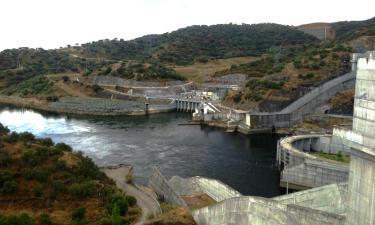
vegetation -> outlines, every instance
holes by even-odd
[[[118,76],[126,79],[143,80],[167,79],[176,80],[182,80],[186,79],[181,75],[177,74],[175,70],[171,68],[169,68],[159,63],[153,62],[148,64],[140,63],[128,63],[130,64],[122,63],[122,64],[117,70],[112,72],[111,75],[116,76]]]
[[[249,25],[221,24],[223,25],[203,26],[192,26],[161,35],[151,35],[142,37],[131,41],[117,40],[105,40],[84,44],[79,50],[82,55],[93,57],[100,55],[107,58],[114,59],[146,59],[153,58],[166,63],[171,63],[181,65],[191,64],[196,61],[201,62],[206,62],[212,58],[226,58],[242,56],[258,56],[266,52],[270,47],[284,45],[309,44],[316,42],[317,39],[298,30],[291,27],[275,24],[259,24]]]
[[[345,155],[340,152],[337,154],[330,153],[326,153],[322,151],[318,151],[320,152],[313,152],[312,154],[318,157],[324,158],[327,159],[341,162],[346,163],[350,163],[350,157],[349,155]]]
[[[73,152],[70,146],[62,143],[55,144],[48,138],[40,139],[28,132],[18,133],[10,133],[8,129],[0,124],[0,201],[13,201],[12,205],[0,206],[0,224],[40,225],[59,224],[104,224],[101,220],[108,220],[109,224],[128,224],[136,219],[138,214],[128,215],[129,211],[135,212],[136,202],[134,197],[125,195],[118,191],[113,181],[108,179],[89,158],[85,157],[80,153]],[[31,214],[19,214],[20,210]],[[1,214],[5,209],[7,214]],[[50,214],[44,214],[47,210]],[[110,218],[117,218],[115,221]]]

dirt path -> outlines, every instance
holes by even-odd
[[[106,168],[101,169],[107,176],[111,178],[115,181],[117,186],[129,195],[134,196],[137,200],[137,204],[142,210],[142,215],[140,220],[134,225],[140,225],[144,224],[147,219],[148,215],[155,215],[161,212],[160,206],[156,200],[151,197],[151,196],[140,189],[132,185],[127,184],[125,179],[127,174],[129,173],[131,167],[127,166],[118,166],[120,167]]]

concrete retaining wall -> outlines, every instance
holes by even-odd
[[[287,206],[287,210],[288,212],[287,217],[288,225],[345,225],[346,218],[344,216],[336,214],[324,212],[319,210],[316,210],[305,207],[300,206],[291,204]]]
[[[330,152],[330,140],[331,136],[327,135],[302,135],[282,139],[278,144],[277,151],[277,160],[280,166],[283,165],[283,169],[280,180],[281,186],[287,186],[296,189],[303,189],[311,187],[317,187],[329,184],[346,182],[348,180],[349,170],[349,165],[342,163],[324,159],[308,154],[309,151],[320,150],[326,152]]]
[[[255,197],[245,196],[247,197],[238,197],[229,199],[208,207],[193,211],[193,216],[198,225],[287,225],[286,205],[281,204],[271,200]]]
[[[211,197],[217,202],[225,200],[230,198],[242,196],[240,193],[229,186],[219,181],[214,179],[210,179],[202,177],[195,177],[193,178],[200,187],[202,191]]]
[[[329,100],[333,96],[339,92],[345,90],[349,88],[353,88],[355,83],[355,73],[351,72],[329,81],[318,87],[314,89],[285,108],[282,111],[274,113],[250,113],[251,128],[253,129],[277,127],[289,127],[296,122],[301,120],[304,115],[313,112],[317,106],[321,105]]]
[[[160,172],[157,168],[154,168],[151,176],[149,180],[149,187],[151,187],[159,197],[170,203],[180,206],[187,207],[187,205],[183,199],[171,188],[168,182],[165,178]]]

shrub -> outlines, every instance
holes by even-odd
[[[14,142],[18,141],[18,134],[16,132],[12,132],[12,133],[3,137],[2,140],[8,143],[16,143]]]
[[[71,152],[72,150],[72,148],[68,145],[64,143],[57,143],[56,145],[51,148],[50,149],[50,154],[53,155],[61,155],[63,151]]]
[[[239,103],[241,101],[242,97],[242,93],[239,93],[235,94],[232,98],[235,103]]]
[[[111,215],[111,219],[112,225],[121,225],[122,223],[122,219],[121,219],[119,206],[116,204],[114,204],[112,210]]]
[[[74,196],[76,197],[83,198],[89,197],[93,195],[96,189],[96,188],[95,184],[91,181],[87,181],[80,183],[76,183],[72,184],[69,188],[69,193]]]
[[[97,86],[96,84],[92,86],[92,90],[96,93],[103,90],[103,88],[98,85]]]
[[[82,208],[77,208],[72,211],[71,218],[73,223],[78,224],[83,224],[85,220],[85,215],[86,211],[85,208],[81,207]]]
[[[128,194],[125,198],[129,206],[132,207],[136,205],[137,203],[137,201],[135,197],[131,196],[128,196]]]
[[[39,159],[31,150],[27,150],[23,152],[21,156],[21,159],[24,165],[29,166],[35,166],[39,163]]]
[[[0,123],[0,135],[8,134],[10,131],[7,127]]]
[[[43,187],[40,185],[36,185],[35,187],[34,185],[32,192],[33,192],[33,196],[36,197],[41,197],[43,193]]]
[[[8,215],[4,216],[0,215],[0,224],[3,225],[36,225],[35,221],[27,214],[23,213],[19,215]]]
[[[116,193],[114,194],[112,194],[110,198],[110,202],[106,207],[110,215],[111,214],[112,214],[113,207],[116,205],[118,206],[120,213],[120,215],[123,215],[127,213],[128,209],[128,205],[129,205],[126,199],[122,194]]]
[[[17,190],[17,182],[15,181],[13,176],[9,171],[5,170],[4,171],[0,171],[0,193],[3,194],[12,194],[16,192]]]
[[[35,136],[32,133],[28,132],[22,132],[18,134],[18,140],[25,142],[30,142],[35,140]]]
[[[49,173],[47,171],[36,168],[32,168],[32,169],[27,168],[23,170],[23,175],[25,179],[30,180],[36,180],[40,182],[47,182],[49,177]]]
[[[0,149],[0,167],[4,167],[8,166],[11,162],[11,158],[8,152],[4,150]]]
[[[66,188],[65,184],[61,181],[57,180],[53,180],[51,183],[52,191],[51,189],[50,197],[55,198],[60,194],[64,193],[66,192]]]
[[[51,138],[41,138],[37,140],[40,142],[39,143],[44,146],[49,147],[53,146],[54,144]]]
[[[67,76],[63,76],[62,78],[64,82],[67,82],[71,79]]]
[[[100,171],[97,166],[91,159],[87,157],[83,157],[78,164],[77,173],[77,175],[79,175],[83,177],[83,178],[96,179],[100,177],[102,173]]]
[[[39,225],[53,225],[52,221],[51,220],[49,215],[45,213],[42,213],[39,217]]]
[[[50,96],[47,96],[46,99],[48,102],[56,102],[60,99],[56,96],[54,95]]]

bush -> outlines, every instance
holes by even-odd
[[[31,169],[28,168],[24,169],[22,173],[23,173],[24,178],[28,180],[36,180],[43,183],[47,182],[49,177],[49,172],[37,168],[33,168]]]
[[[61,181],[57,180],[53,180],[51,183],[52,191],[51,189],[50,197],[55,198],[60,194],[64,193],[66,192],[66,188],[65,184]]]
[[[106,207],[110,215],[111,214],[112,214],[113,207],[116,205],[117,205],[119,209],[120,215],[123,215],[127,213],[129,204],[128,203],[126,199],[122,194],[116,193],[114,194],[112,194],[110,198],[110,203],[108,203]]]
[[[27,214],[23,213],[19,215],[5,215],[7,216],[0,215],[0,224],[3,225],[36,225],[35,221]]]
[[[48,102],[56,102],[60,99],[56,96],[54,95],[52,96],[47,96],[46,99]]]
[[[8,143],[14,143],[18,141],[18,134],[16,132],[12,132],[12,133],[3,137],[2,140]]]
[[[8,152],[4,150],[0,149],[0,167],[4,167],[8,166],[11,162],[11,158]]]
[[[36,197],[41,197],[43,193],[43,187],[40,185],[36,185],[35,187],[34,185],[32,192],[33,192],[33,196]]]
[[[17,182],[15,181],[13,176],[9,171],[5,170],[4,171],[0,171],[0,193],[3,194],[12,194],[16,192],[17,190]]]
[[[64,82],[67,82],[71,79],[67,76],[63,76],[62,78]]]
[[[39,217],[39,225],[53,225],[52,221],[51,220],[49,215],[45,213],[42,213]]]
[[[98,92],[103,90],[103,88],[98,85],[94,84],[92,87],[92,89],[95,93],[99,93]]]
[[[91,159],[87,157],[83,157],[78,164],[77,173],[77,174],[86,179],[98,179],[102,174],[97,166]]]
[[[54,144],[51,138],[41,138],[37,140],[40,142],[39,143],[44,146],[49,147],[53,146]]]
[[[96,185],[91,181],[87,181],[80,183],[76,183],[72,184],[69,188],[69,193],[74,196],[80,198],[84,198],[89,197],[93,195],[96,189]]]
[[[9,129],[2,124],[0,122],[0,135],[8,134],[10,131]]]
[[[77,208],[72,211],[71,218],[73,223],[78,224],[84,224],[85,219],[85,215],[86,211],[85,208],[81,207],[82,208]]]
[[[35,166],[40,162],[38,157],[34,154],[34,152],[30,150],[27,150],[23,152],[21,156],[21,159],[24,165],[29,166]]]
[[[72,148],[68,145],[64,143],[57,143],[55,146],[55,148],[60,149],[58,150],[70,152],[72,151]]]
[[[25,142],[30,142],[35,140],[35,136],[32,133],[28,132],[22,132],[18,134],[18,140]]]
[[[242,97],[242,93],[239,93],[235,94],[232,98],[235,103],[239,103],[241,101]]]
[[[129,206],[132,207],[136,205],[137,203],[137,201],[135,197],[131,196],[126,196],[125,198]]]

